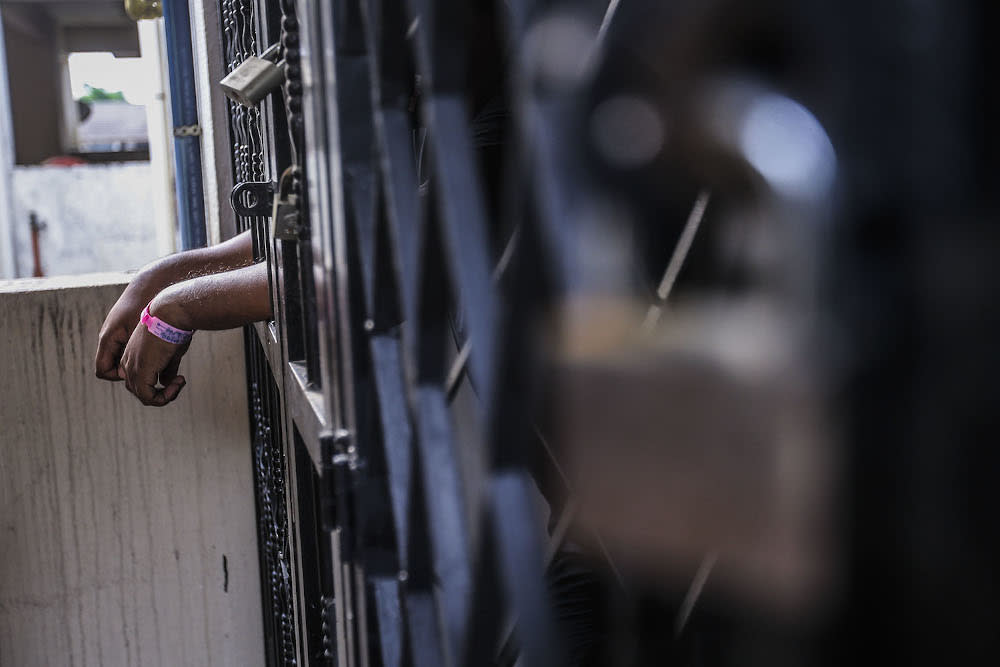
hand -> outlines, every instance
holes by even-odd
[[[157,293],[157,286],[143,274],[139,274],[130,283],[108,314],[100,331],[95,361],[95,374],[99,378],[111,381],[118,381],[122,379],[119,374],[119,365],[122,354],[138,321],[142,310]]]
[[[177,374],[180,361],[189,346],[189,342],[181,345],[169,343],[151,334],[144,325],[138,324],[133,330],[117,368],[118,378],[125,381],[127,389],[137,397],[144,405],[162,407],[175,400],[186,383],[185,377]]]
[[[230,271],[253,264],[253,245],[251,233],[247,231],[216,246],[191,250],[165,257],[148,264],[136,275],[107,316],[100,332],[95,362],[96,377],[112,381],[121,379],[118,369],[122,353],[137,323],[142,309],[155,297],[172,285],[195,277]]]

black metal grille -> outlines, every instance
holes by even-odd
[[[265,152],[261,111],[257,108],[247,108],[228,99],[230,122],[229,128],[232,150],[232,164],[235,182],[260,182],[271,175]],[[251,0],[225,0],[221,3],[224,45],[227,72],[231,72],[248,57],[258,53],[255,2]],[[241,218],[241,232],[256,219]]]
[[[285,476],[287,467],[284,444],[282,436],[280,397],[255,330],[248,328],[245,335],[247,355],[250,409],[253,443],[254,480],[258,518],[258,541],[260,553],[266,648],[270,665],[295,665],[296,630]]]
[[[251,427],[254,482],[258,522],[258,538],[267,663],[274,666],[297,664],[297,619],[293,577],[293,557],[288,510],[286,458],[280,393],[255,327],[246,327],[245,342]],[[232,165],[235,183],[262,182],[272,179],[275,167],[268,155],[267,140],[268,126],[261,108],[248,108],[229,100],[229,130],[232,149]],[[223,0],[221,11],[227,72],[232,71],[249,56],[258,54],[258,4],[253,0]],[[237,216],[237,231],[252,230],[255,259],[266,262],[270,256],[268,221],[266,217]]]
[[[517,322],[533,322],[551,294],[576,277],[560,262],[558,209],[586,186],[543,169],[526,180],[512,165],[570,163],[574,156],[512,138],[527,131],[512,120],[542,111],[545,140],[572,131],[571,101],[514,100],[513,88],[521,72],[500,67],[507,45],[525,41],[527,6],[503,5],[506,21],[497,21],[492,4],[352,2],[283,4],[223,2],[228,68],[259,51],[257,15],[267,16],[273,37],[279,20],[288,81],[263,112],[230,105],[236,182],[289,178],[302,226],[295,238],[273,239],[275,220],[242,218],[240,229],[253,228],[256,255],[271,264],[275,325],[246,330],[268,659],[270,664],[319,663],[335,658],[349,665],[564,664],[565,655],[554,610],[600,641],[605,630],[595,619],[601,586],[592,566],[580,568],[559,555],[574,510],[561,469],[533,417],[536,337]],[[543,539],[532,474],[540,479],[554,510],[550,540]],[[549,586],[564,598],[553,608]],[[599,568],[616,572],[608,557]]]
[[[528,379],[531,348],[523,332],[502,325],[516,308],[534,309],[537,295],[517,288],[505,290],[511,298],[502,309],[493,267],[518,244],[516,228],[500,211],[505,193],[499,177],[513,153],[503,151],[510,118],[509,91],[499,75],[478,88],[465,77],[488,79],[506,40],[489,7],[473,9],[460,2],[410,3],[347,2],[313,6],[306,16],[312,81],[337,83],[315,86],[307,109],[307,145],[339,167],[342,178],[319,183],[319,195],[344,211],[324,220],[336,245],[323,249],[338,269],[327,283],[329,297],[319,311],[320,328],[337,334],[330,341],[331,417],[344,433],[328,467],[333,487],[341,487],[336,515],[342,561],[365,577],[353,589],[355,624],[346,626],[338,639],[348,645],[348,663],[487,665],[519,654],[525,664],[559,665],[562,661],[543,574],[545,549],[528,471],[540,448],[528,415],[532,397],[515,387]],[[477,45],[466,39],[468,21],[484,27],[486,58],[468,62]],[[521,240],[517,261],[531,254],[535,237]],[[357,626],[357,619],[369,619],[366,633]],[[323,200],[313,202],[313,212],[323,211]]]
[[[281,201],[297,224],[279,234],[269,217],[240,217],[239,230],[252,229],[256,258],[269,264],[275,322],[245,330],[267,664],[467,666],[817,664],[821,654],[849,655],[852,637],[917,662],[962,633],[963,605],[972,608],[974,635],[990,636],[992,546],[973,536],[972,515],[989,524],[990,459],[975,445],[942,443],[953,422],[992,433],[969,405],[982,407],[991,366],[983,363],[979,386],[963,386],[952,365],[980,366],[993,340],[941,325],[940,312],[985,312],[989,293],[978,291],[991,259],[977,249],[992,227],[977,208],[995,209],[981,172],[993,148],[970,148],[992,132],[973,105],[996,101],[965,73],[969,63],[989,60],[987,27],[996,2],[836,3],[634,0],[220,0],[227,71],[278,41],[286,67],[286,85],[255,109],[229,103],[234,182],[288,182]],[[757,609],[693,610],[717,557],[709,551],[672,596],[623,579],[600,536],[590,537],[590,562],[563,549],[581,504],[548,431],[552,394],[579,386],[550,382],[545,329],[568,294],[626,293],[646,314],[643,331],[655,327],[690,249],[694,259],[684,278],[708,293],[763,296],[796,309],[806,305],[858,328],[841,340],[857,367],[848,369],[848,468],[858,489],[842,490],[850,515],[845,602],[823,641],[815,642],[799,619],[783,622]],[[795,148],[784,126],[806,113],[837,149],[843,201],[830,217],[781,191],[802,174],[769,174],[746,158],[750,102],[780,105],[760,149]],[[609,154],[598,138],[601,104],[625,100],[638,124],[650,109],[666,122],[665,149],[639,166],[626,149],[634,126],[616,134]],[[799,223],[756,237],[765,256],[782,243],[792,259],[748,258],[747,223],[763,201],[772,220]],[[601,234],[624,229],[638,248],[621,261]],[[836,300],[815,289],[822,257],[839,285]],[[710,200],[725,220],[694,237]],[[925,434],[886,415],[924,413]],[[536,481],[551,511],[547,535],[542,530]],[[839,250],[818,247],[831,217]],[[596,439],[604,450],[623,444],[611,429]],[[982,494],[978,504],[955,494],[964,484]],[[964,637],[957,654],[973,652],[979,640]],[[884,482],[901,474],[905,482],[893,495]],[[937,484],[942,468],[963,484]],[[962,576],[930,576],[939,565]],[[936,359],[920,346],[950,349]],[[919,464],[899,471],[913,449]],[[913,145],[939,153],[924,161]]]

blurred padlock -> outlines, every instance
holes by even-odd
[[[285,61],[275,62],[280,49],[280,44],[274,44],[259,56],[250,56],[219,82],[227,97],[244,106],[254,107],[272,91],[283,83],[285,76]]]

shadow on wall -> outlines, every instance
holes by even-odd
[[[39,258],[43,275],[67,275],[83,273],[126,270],[138,267],[169,251],[158,238],[151,186],[152,179],[149,162],[82,165],[68,167],[42,166],[16,167],[13,171],[13,181],[17,270],[17,277],[32,277],[35,265],[30,218],[33,211],[44,228],[38,232]]]

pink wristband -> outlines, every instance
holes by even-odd
[[[184,344],[190,340],[194,332],[176,328],[150,314],[148,304],[141,313],[140,322],[145,325],[149,332],[161,339],[172,344]]]

